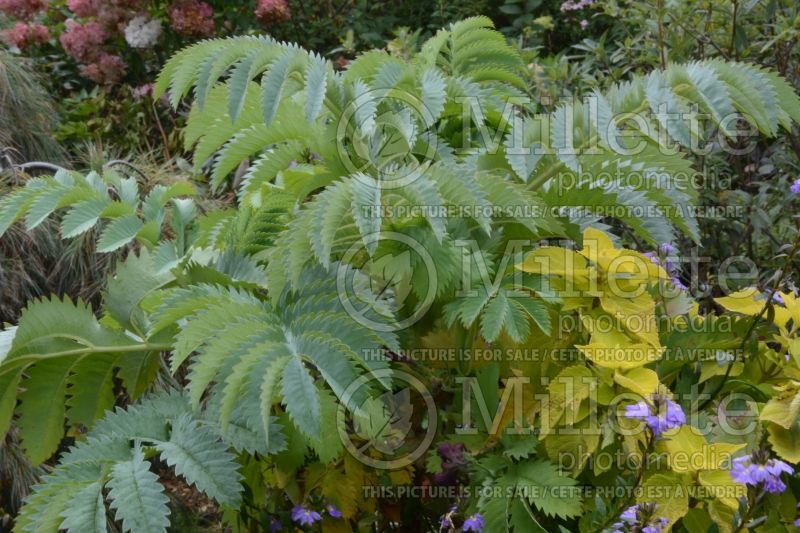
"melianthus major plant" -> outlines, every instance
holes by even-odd
[[[161,186],[141,198],[135,180],[110,172],[85,176],[69,172],[32,180],[0,201],[0,230],[23,218],[31,228],[66,207],[60,228],[66,238],[99,226],[101,251],[130,250],[107,285],[102,310],[59,299],[31,302],[17,325],[0,332],[0,431],[17,424],[26,451],[36,464],[56,454],[66,433],[77,441],[30,496],[15,526],[20,531],[104,531],[111,516],[126,531],[165,531],[169,523],[168,499],[150,465],[156,457],[221,505],[226,522],[239,530],[261,530],[273,522],[334,530],[412,524],[421,528],[499,531],[600,530],[715,523],[720,530],[739,529],[759,511],[764,495],[746,494],[746,476],[730,477],[725,458],[753,451],[749,466],[770,458],[760,429],[732,441],[714,420],[705,434],[697,420],[716,416],[704,408],[725,394],[754,389],[772,451],[796,463],[797,409],[784,414],[780,406],[798,404],[796,295],[752,290],[719,301],[731,314],[701,316],[670,264],[676,231],[697,239],[688,150],[698,150],[713,134],[734,135],[740,121],[769,136],[800,121],[800,99],[779,76],[750,64],[715,61],[669,66],[544,115],[527,96],[521,59],[486,19],[474,17],[440,31],[408,63],[378,51],[363,54],[341,73],[323,58],[292,45],[255,37],[203,41],[178,53],[165,67],[156,86],[176,105],[194,91],[185,139],[197,167],[212,166],[212,186],[236,188],[239,207],[198,214],[188,183]],[[424,513],[393,509],[373,489],[416,484],[459,487]],[[404,410],[402,380],[420,384],[429,409],[424,417]],[[606,453],[639,458],[634,466],[603,464],[594,459]],[[621,246],[624,239],[662,247],[652,256]],[[456,356],[416,362],[412,351]],[[767,510],[770,523],[789,521],[786,511]],[[171,375],[172,389],[153,385],[159,372]],[[622,495],[580,490],[621,486]],[[123,389],[131,403],[110,412]],[[730,488],[718,497],[702,488]],[[470,413],[480,411],[484,419],[473,425]]]

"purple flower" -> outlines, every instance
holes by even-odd
[[[797,518],[794,523],[794,524],[796,527],[800,527],[800,518]]]
[[[586,19],[582,19],[584,20],[581,20],[579,24],[580,24],[581,29],[585,29],[588,27],[589,23]]]
[[[478,532],[482,532],[484,525],[484,520],[481,514],[477,513],[468,518],[463,524],[462,529],[465,532],[469,531]]]
[[[663,243],[659,246],[658,250],[660,254],[665,256],[670,255],[676,254],[678,252],[677,248],[670,243]]]
[[[466,464],[464,458],[464,453],[466,449],[464,443],[455,443],[443,442],[437,448],[438,453],[445,463],[458,466]]]
[[[625,417],[633,419],[644,419],[650,415],[650,408],[645,400],[643,400],[635,404],[627,405],[626,410]]]
[[[321,516],[318,512],[309,509],[301,505],[296,505],[291,512],[291,517],[293,521],[301,525],[310,526],[316,522],[321,520]]]
[[[785,491],[787,487],[780,479],[779,477],[771,477],[764,480],[764,490],[769,493],[781,493]]]
[[[790,191],[794,194],[800,194],[800,178],[799,178],[794,181],[790,187]]]
[[[620,519],[631,524],[637,523],[638,518],[637,518],[639,507],[639,505],[633,505],[627,509],[620,515]]]
[[[756,486],[761,482],[766,492],[779,493],[786,491],[786,486],[780,478],[782,472],[791,475],[794,471],[791,466],[780,460],[768,457],[767,453],[762,450],[749,455],[734,459],[730,474],[734,480],[747,485]]]
[[[278,532],[283,530],[283,527],[281,523],[277,518],[273,517],[272,517],[270,521],[270,531],[273,533]]]
[[[672,284],[678,289],[682,291],[688,290],[687,286],[679,279],[680,270],[671,256],[674,256],[678,251],[676,247],[669,243],[662,243],[658,248],[657,252],[648,252],[644,254],[655,264],[663,266],[664,269],[671,277]]]
[[[440,521],[441,528],[454,528],[454,525],[452,521],[452,515],[458,511],[458,504],[453,504],[447,514],[443,515]]]
[[[329,515],[333,518],[342,518],[343,515],[341,511],[333,504],[329,504],[327,505],[326,506],[326,510]]]
[[[612,533],[622,533],[626,527],[631,531],[640,531],[643,533],[661,533],[668,523],[668,519],[655,516],[656,504],[652,503],[643,503],[634,505],[625,510],[619,517],[621,521],[610,525],[613,529]]]
[[[438,447],[437,451],[442,460],[442,471],[434,477],[436,484],[441,485],[447,485],[453,483],[458,473],[468,464],[464,454],[466,450],[464,443],[455,443],[443,442]]]
[[[654,395],[652,405],[645,400],[626,406],[625,418],[645,420],[655,436],[657,437],[669,430],[680,426],[686,423],[686,417],[681,407],[676,403],[664,396],[658,395]]]
[[[685,291],[689,288],[685,285],[683,283],[677,276],[675,276],[671,278],[671,281],[674,287],[681,291]]]
[[[652,522],[648,525],[642,528],[642,533],[661,533],[668,523],[668,519],[661,517]]]
[[[775,291],[766,291],[755,296],[755,299],[759,301],[765,301],[769,300],[774,303],[780,305],[785,305],[785,301],[779,292]]]
[[[794,473],[793,468],[788,464],[783,461],[776,459],[770,459],[767,463],[767,470],[772,474],[779,477],[781,473],[785,473],[791,475]]]

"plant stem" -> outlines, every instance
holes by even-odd
[[[794,257],[800,249],[800,234],[799,234],[789,254],[778,278],[767,295],[766,301],[759,314],[754,317],[748,329],[739,346],[739,351],[743,353],[743,351],[754,331],[758,323],[773,305],[772,295],[776,293],[781,284],[788,274],[793,263]],[[703,403],[698,406],[697,411],[700,411],[711,403],[721,391],[729,377],[736,360],[735,356],[728,364],[726,371],[721,381],[710,395]]]
[[[171,351],[174,345],[165,343],[155,344],[142,343],[141,344],[118,346],[88,346],[81,348],[56,352],[52,352],[45,354],[27,354],[22,356],[17,359],[6,360],[3,365],[3,371],[18,367],[17,363],[26,363],[32,361],[44,360],[75,355],[90,354],[99,354],[140,352]]]
[[[736,51],[735,44],[736,30],[737,26],[738,6],[738,0],[732,0],[733,4],[732,24],[730,40],[729,49],[729,53],[734,59],[738,59],[738,55]]]
[[[615,511],[606,518],[606,520],[598,530],[605,530],[613,520],[616,519],[621,512],[632,504],[635,498],[636,490],[642,480],[647,465],[648,455],[651,451],[655,442],[655,438],[651,430],[647,428],[647,433],[646,442],[641,464],[637,471],[635,480],[630,493],[627,497],[623,499],[621,505],[617,506]]]
[[[763,498],[765,494],[765,490],[761,490],[761,492],[757,496],[752,504],[747,506],[748,507],[744,514],[741,518],[739,524],[733,533],[739,533],[745,526],[748,521],[753,511],[758,504]]]
[[[658,27],[658,38],[659,58],[661,70],[666,69],[666,58],[664,40],[663,8],[663,0],[657,0],[656,5],[656,11]]]

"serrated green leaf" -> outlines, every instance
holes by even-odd
[[[102,489],[103,485],[100,481],[89,484],[74,494],[61,515],[64,519],[60,527],[70,533],[107,533],[107,518]]]
[[[276,114],[283,95],[284,86],[287,80],[294,60],[299,52],[294,49],[287,49],[278,59],[271,64],[268,71],[262,78],[262,100],[263,120],[266,125],[270,125]]]
[[[0,374],[0,435],[5,435],[10,426],[17,400],[18,388],[23,369],[22,368],[15,370]]]
[[[56,450],[64,435],[65,406],[64,401],[68,377],[75,360],[68,358],[61,358],[51,361],[45,361],[37,364],[27,372],[27,377],[23,383],[24,391],[20,396],[18,425],[24,449],[32,464],[39,465],[51,457]]]
[[[93,198],[76,204],[65,214],[62,220],[60,230],[63,238],[73,238],[87,231],[96,225],[101,214],[109,203],[109,200],[105,198]]]
[[[371,255],[375,253],[379,243],[378,234],[381,228],[381,190],[378,182],[366,175],[361,174],[354,177],[352,183],[352,209],[353,217],[361,235],[367,250]]]
[[[180,417],[173,422],[169,441],[156,443],[156,447],[161,453],[167,464],[175,468],[176,473],[182,476],[189,482],[221,504],[236,507],[240,503],[241,483],[241,476],[238,472],[238,465],[234,456],[226,450],[228,449],[211,432],[187,414]]]
[[[320,438],[321,415],[319,395],[309,371],[304,365],[299,357],[292,357],[287,363],[283,373],[282,386],[283,395],[287,410],[293,422],[302,433],[313,439]]]
[[[143,226],[143,222],[135,215],[126,215],[113,221],[105,228],[97,245],[97,251],[106,253],[114,251],[131,242],[136,236]]]
[[[312,55],[306,71],[306,118],[309,123],[314,123],[322,108],[326,92],[328,69],[328,64],[325,60],[318,56]]]
[[[145,460],[141,450],[136,449],[131,460],[115,464],[111,471],[111,475],[108,483],[110,504],[115,513],[115,518],[122,523],[122,531],[136,533],[165,533],[169,524],[169,500],[165,494],[163,488],[158,482],[158,477],[150,471],[150,463]]]
[[[526,487],[529,501],[545,514],[552,517],[568,518],[578,516],[583,512],[581,499],[576,480],[560,474],[557,466],[545,460],[537,460],[519,464],[513,474],[517,478],[518,488]]]

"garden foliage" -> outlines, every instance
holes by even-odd
[[[256,507],[283,523],[319,520],[332,530],[369,526],[377,506],[363,486],[408,484],[426,475],[455,479],[473,489],[448,512],[415,519],[435,529],[446,523],[492,531],[604,530],[623,522],[689,528],[698,522],[731,532],[755,516],[742,476],[732,477],[725,455],[797,462],[800,305],[785,286],[746,290],[717,300],[720,313],[703,315],[669,264],[677,237],[699,240],[691,154],[720,145],[744,123],[770,138],[800,122],[800,99],[783,77],[746,62],[709,60],[667,66],[546,111],[528,97],[523,60],[486,18],[476,17],[453,24],[426,41],[408,61],[381,51],[364,52],[342,72],[318,54],[264,36],[205,40],[180,51],[165,65],[154,89],[176,106],[193,96],[184,136],[198,170],[210,164],[212,187],[236,189],[237,208],[198,212],[191,184],[179,181],[141,194],[135,181],[111,170],[85,175],[68,171],[30,180],[0,201],[0,233],[22,218],[30,229],[57,214],[64,239],[97,228],[99,253],[128,249],[107,284],[99,310],[64,297],[31,301],[17,324],[0,332],[0,433],[16,423],[26,454],[38,465],[58,454],[58,464],[29,497],[16,524],[17,531],[104,531],[112,516],[124,532],[165,531],[169,524],[168,500],[150,464],[165,464],[220,505],[233,528],[267,527],[247,509]],[[344,440],[392,445],[399,431],[421,436],[434,420],[406,420],[405,427],[377,400],[398,389],[398,374],[411,373],[431,386],[456,375],[477,377],[475,385],[494,408],[526,377],[534,388],[521,394],[523,420],[506,414],[472,434],[459,431],[469,388],[437,396],[438,433],[426,457],[389,471],[353,457]],[[707,421],[721,396],[744,391],[752,393],[760,429],[743,436],[724,435],[717,423],[701,434],[697,418]],[[410,348],[538,351],[539,360],[483,361],[463,357],[426,366],[404,361],[402,353]],[[623,469],[591,460],[600,452],[665,459]],[[763,511],[769,524],[794,521],[792,503]],[[629,487],[631,496],[586,496],[578,487]],[[646,430],[619,435],[613,425],[633,425],[643,419]],[[720,498],[697,488],[722,486],[733,490]],[[580,326],[566,333],[560,327],[568,317]],[[559,462],[565,452],[578,459],[567,468]],[[324,519],[310,509],[333,505]],[[687,466],[678,459],[688,452],[696,459]],[[730,361],[707,355],[732,352]],[[612,216],[593,214],[617,206]],[[122,395],[130,405],[113,408]],[[64,436],[76,442],[65,452]]]

